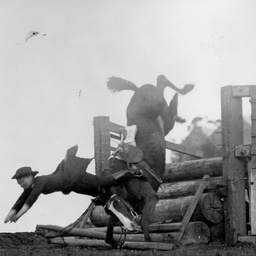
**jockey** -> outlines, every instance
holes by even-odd
[[[24,214],[29,210],[36,201],[41,193],[44,194],[48,194],[59,191],[64,194],[68,194],[72,191],[76,193],[88,195],[95,197],[99,194],[99,188],[102,186],[112,186],[120,179],[131,175],[128,170],[123,170],[111,175],[103,177],[91,174],[86,172],[87,167],[93,158],[88,159],[86,158],[75,157],[78,147],[76,146],[67,151],[66,158],[59,164],[54,172],[48,175],[36,176],[39,173],[36,171],[32,171],[31,167],[22,167],[18,169],[12,179],[16,179],[17,182],[24,190],[16,202],[11,209],[4,221],[5,223],[10,222],[15,222]]]

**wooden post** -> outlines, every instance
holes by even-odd
[[[223,159],[223,176],[227,178],[228,184],[228,194],[224,204],[225,220],[225,232],[226,230],[225,238],[227,242],[233,243],[237,242],[238,235],[246,235],[246,221],[245,198],[245,169],[243,160],[236,158],[234,152],[236,146],[243,144],[243,127],[242,104],[242,97],[234,97],[232,86],[221,87],[221,89],[222,124],[222,137]]]
[[[204,175],[203,179],[198,188],[194,197],[194,199],[187,210],[185,215],[181,223],[179,232],[176,238],[178,242],[179,241],[180,241],[190,220],[191,217],[202,194],[210,178],[210,176],[208,175]]]
[[[251,104],[251,158],[248,165],[248,171],[249,185],[250,205],[250,217],[251,231],[251,235],[256,235],[256,94],[255,92],[250,96],[252,96],[250,100]]]
[[[108,159],[110,155],[110,136],[109,121],[109,117],[103,116],[97,116],[99,117],[94,117],[93,126],[94,124],[94,141],[95,157],[95,161],[96,175],[100,175],[102,171],[105,167],[107,163]]]

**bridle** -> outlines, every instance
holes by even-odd
[[[138,214],[137,214],[129,203],[122,198],[117,195],[118,194],[113,194],[109,199],[104,206],[104,209],[109,211],[108,209],[111,203],[116,196],[118,198],[117,201],[117,202],[121,202],[127,207],[131,214],[133,218],[133,223],[137,217],[138,219]],[[122,224],[121,222],[120,226],[122,231],[119,239],[114,246],[120,249],[122,249],[122,247],[125,242],[126,237],[127,233],[127,230]],[[121,240],[123,235],[124,235],[123,241]]]

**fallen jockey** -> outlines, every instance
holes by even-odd
[[[67,151],[66,158],[59,164],[54,172],[48,175],[36,176],[39,173],[36,171],[32,171],[31,167],[23,167],[18,169],[12,179],[16,179],[18,184],[25,189],[11,209],[4,221],[5,223],[10,222],[15,222],[31,208],[41,194],[48,194],[59,191],[64,194],[68,194],[72,191],[76,193],[88,195],[95,197],[99,194],[99,188],[102,186],[110,186],[116,184],[116,182],[121,180],[130,176],[130,172],[126,170],[122,170],[116,173],[103,177],[91,174],[86,172],[87,167],[92,160],[93,159],[75,157],[79,146],[76,146],[71,148]]]

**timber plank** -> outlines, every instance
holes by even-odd
[[[56,244],[64,244],[80,246],[95,247],[104,247],[111,248],[111,246],[103,241],[104,240],[89,239],[91,240],[85,239],[80,238],[59,237],[51,239],[51,243]],[[126,249],[147,250],[153,250],[151,249],[168,251],[173,250],[174,246],[173,244],[168,243],[164,243],[144,242],[125,242],[122,248]]]
[[[180,241],[190,220],[198,202],[200,197],[202,194],[206,186],[208,181],[209,181],[210,176],[208,175],[204,175],[204,176],[201,183],[198,188],[195,195],[194,199],[190,205],[181,223],[180,230],[176,238],[177,241]]]
[[[246,221],[245,198],[245,172],[244,161],[235,157],[234,151],[238,145],[243,145],[243,124],[242,101],[242,97],[233,97],[234,87],[231,86],[221,87],[221,105],[222,111],[221,115],[222,123],[222,137],[223,159],[222,163],[223,171],[223,176],[227,178],[228,182],[228,193],[224,205],[225,211],[225,237],[227,242],[233,243],[237,242],[238,235],[242,236],[246,234]]]

